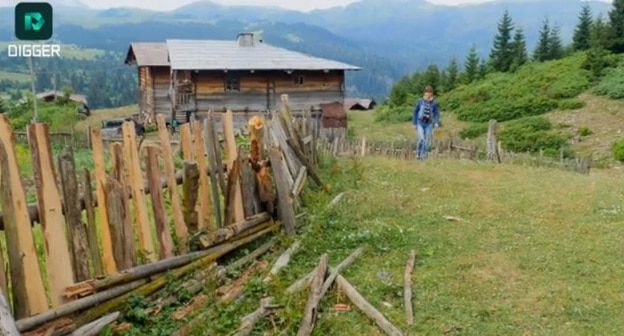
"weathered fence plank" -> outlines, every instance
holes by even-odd
[[[192,137],[190,123],[186,123],[181,125],[179,129],[180,133],[180,146],[183,160],[190,161],[194,160],[194,153],[192,143]]]
[[[145,192],[143,176],[141,170],[138,151],[137,147],[135,127],[133,122],[124,122],[122,127],[124,150],[124,158],[132,194],[132,201],[134,213],[134,220],[138,234],[141,250],[144,255],[147,262],[151,262],[157,259],[154,251],[154,247],[145,198]]]
[[[164,116],[160,113],[156,119],[158,127],[159,136],[160,140],[165,173],[168,189],[169,200],[171,204],[173,222],[174,222],[175,231],[178,242],[178,253],[185,253],[187,249],[188,231],[184,221],[180,197],[177,188],[175,167],[173,159],[173,153],[168,133],[166,127]]]
[[[232,111],[228,110],[222,117],[222,123],[226,147],[226,164],[229,172],[233,169],[238,157],[238,151],[234,131]],[[244,212],[242,196],[240,183],[238,177],[239,172],[234,173],[230,173],[231,178],[233,176],[235,180],[232,184],[231,189],[228,189],[228,193],[232,192],[234,195],[227,195],[228,202],[227,206],[232,208],[233,216],[230,221],[226,221],[226,225],[244,220]],[[231,183],[228,179],[228,185]]]
[[[106,274],[112,274],[116,272],[117,268],[113,254],[112,243],[107,209],[105,188],[106,184],[106,177],[104,155],[103,145],[101,133],[100,129],[92,129],[91,137],[92,145],[92,153],[93,157],[97,199],[101,237],[102,251],[102,261]]]
[[[221,202],[219,192],[219,183],[220,179],[223,179],[223,171],[218,171],[217,157],[222,156],[218,150],[219,146],[214,129],[214,120],[211,111],[208,118],[204,122],[204,130],[206,150],[208,158],[210,173],[212,199],[212,203],[214,207],[214,211],[216,224],[219,228],[223,226],[223,222],[221,214]]]
[[[113,176],[111,176],[106,185],[106,194],[108,215],[111,223],[110,232],[115,242],[114,257],[116,264],[120,269],[128,269],[134,266],[137,258],[134,243],[134,234],[131,223],[129,206],[128,201],[128,194],[126,186]]]
[[[58,158],[58,163],[60,180],[60,184],[63,196],[63,207],[68,228],[68,233],[70,244],[70,250],[72,257],[73,268],[75,273],[75,282],[83,281],[91,278],[88,262],[89,258],[84,258],[89,254],[87,234],[87,229],[82,219],[82,213],[80,201],[80,196],[76,174],[73,152],[70,147],[66,147]]]
[[[147,160],[146,164],[148,180],[152,202],[152,207],[157,231],[157,235],[160,246],[160,259],[172,258],[174,254],[173,251],[174,247],[170,232],[166,213],[160,187],[161,183],[160,168],[159,170],[158,156],[159,148],[155,146],[147,146]]]
[[[46,124],[37,123],[28,125],[28,135],[36,188],[40,219],[44,233],[48,269],[55,270],[48,273],[51,304],[53,308],[65,302],[64,289],[74,283],[74,272],[72,268],[70,252],[66,237],[65,219],[63,215],[60,194],[57,184],[48,133],[48,128]]]
[[[198,166],[196,162],[186,161],[185,160],[183,168],[183,211],[185,222],[190,231],[194,232],[198,230],[198,217],[196,205],[198,196],[199,174]]]
[[[285,230],[288,235],[293,235],[297,232],[295,230],[296,220],[293,205],[293,201],[290,195],[291,187],[288,181],[287,176],[289,173],[283,158],[282,153],[278,148],[272,148],[269,152],[272,170],[274,174],[278,197],[278,208],[279,216],[283,223]]]
[[[211,208],[210,191],[208,176],[206,175],[207,165],[205,154],[205,147],[203,143],[201,129],[201,125],[199,122],[195,122],[192,128],[193,134],[195,155],[198,168],[200,173],[199,176],[198,204],[197,203],[198,221],[198,225],[200,229],[207,229],[213,232],[217,230],[213,219],[212,218]]]
[[[14,149],[14,137],[7,118],[4,114],[0,114],[0,203],[4,212],[5,230],[11,278],[11,286],[13,294],[14,313],[17,318],[28,317],[46,311],[48,307],[45,292],[37,258],[33,236],[27,209],[27,204]]]
[[[93,200],[91,177],[91,174],[88,168],[84,168],[83,172],[84,176],[83,183],[83,197],[87,221],[87,236],[90,254],[90,258],[92,262],[94,276],[99,276],[104,274],[104,270],[100,253],[98,241],[95,214],[95,210]]]

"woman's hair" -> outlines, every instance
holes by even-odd
[[[426,87],[425,85],[424,92],[425,93],[434,93],[433,87],[429,85],[427,85]]]

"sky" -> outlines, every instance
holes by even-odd
[[[198,0],[47,0],[53,4],[58,3],[70,3],[79,1],[90,7],[99,9],[115,7],[135,7],[154,10],[171,10],[184,5],[197,1]],[[211,0],[218,3],[230,5],[250,5],[273,6],[297,10],[306,11],[338,6],[343,6],[358,0]],[[436,4],[452,5],[487,2],[493,0],[428,0]],[[19,1],[15,0],[0,0],[0,6],[13,6]],[[498,0],[501,1],[509,1],[507,0]]]

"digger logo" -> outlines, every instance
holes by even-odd
[[[18,39],[23,40],[47,40],[51,38],[53,31],[53,13],[52,6],[48,3],[39,2],[35,3],[25,2],[21,2],[15,8],[15,34]]]

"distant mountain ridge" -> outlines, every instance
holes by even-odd
[[[302,12],[274,7],[252,6],[229,6],[207,1],[199,1],[168,12],[161,12],[132,8],[116,8],[97,10],[85,7],[79,0],[52,1],[55,6],[55,36],[58,40],[93,48],[124,50],[131,41],[161,41],[167,38],[203,38],[232,39],[240,30],[261,32],[265,41],[272,44],[361,66],[364,70],[351,76],[350,94],[367,95],[383,98],[388,92],[392,83],[403,75],[434,63],[445,66],[453,55],[462,60],[474,42],[481,56],[488,56],[497,22],[505,9],[509,10],[516,24],[524,28],[529,49],[533,49],[540,23],[546,18],[560,26],[564,42],[569,42],[582,4],[587,3],[595,13],[606,13],[612,5],[598,1],[564,0],[525,0],[497,1],[457,6],[436,5],[424,0],[364,0],[342,7]],[[13,7],[0,8],[0,40],[12,40]]]

